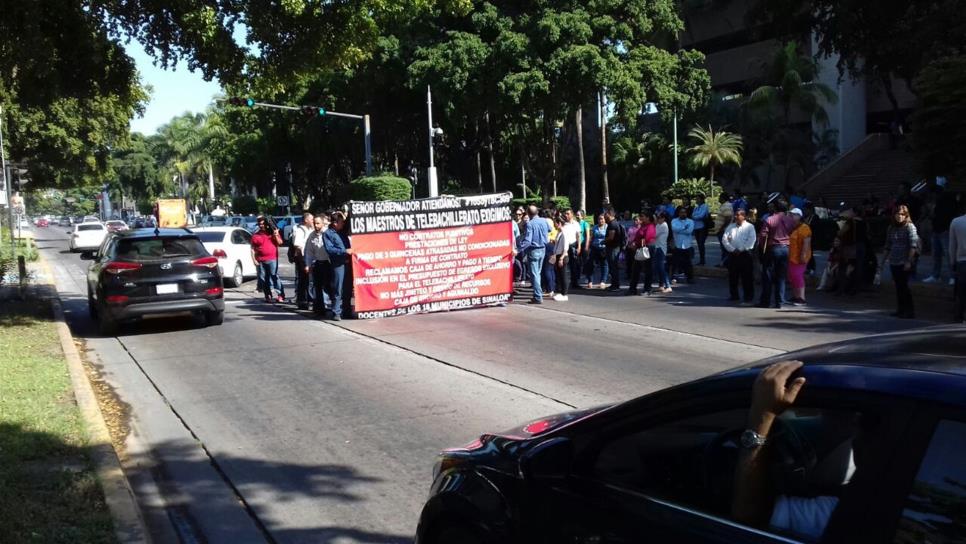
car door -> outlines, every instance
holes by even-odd
[[[236,259],[242,263],[243,273],[246,276],[253,276],[257,274],[256,267],[251,255],[251,234],[241,228],[232,230],[230,238],[230,244]]]
[[[770,502],[766,513],[771,522],[753,527],[734,521],[732,514],[736,469],[740,454],[739,437],[746,425],[750,388],[730,395],[686,395],[682,402],[664,401],[595,432],[589,440],[585,436],[574,440],[587,443],[578,453],[573,473],[566,480],[547,483],[537,494],[546,497],[538,517],[554,520],[552,534],[545,542],[603,543],[674,542],[766,543],[846,541],[861,530],[858,520],[863,519],[888,468],[891,457],[913,410],[889,399],[859,394],[843,397],[842,392],[813,389],[801,394],[796,405],[787,410],[773,428],[767,471]],[[853,449],[857,421],[876,415],[881,436],[872,454],[867,454],[860,473],[855,467]],[[822,521],[810,527],[800,513],[814,514]]]
[[[877,516],[888,537],[886,541],[896,544],[932,543],[941,544],[966,544],[966,452],[966,411],[942,406],[936,406],[923,411],[918,421],[909,427],[913,430],[901,450],[907,463],[899,465],[893,470],[890,489],[895,492],[888,503],[890,507]]]

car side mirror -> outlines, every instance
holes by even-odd
[[[575,452],[573,444],[569,438],[557,437],[545,441],[533,447],[522,456],[519,463],[520,473],[526,479],[561,479],[567,477],[571,472]]]
[[[84,251],[80,253],[80,259],[83,260],[95,260],[96,256],[94,251]]]

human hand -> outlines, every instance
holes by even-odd
[[[752,406],[750,416],[751,423],[755,424],[764,422],[770,424],[770,420],[774,419],[795,402],[798,394],[805,383],[805,377],[798,377],[793,380],[789,381],[790,376],[805,364],[800,361],[783,361],[771,365],[762,370],[754,383],[752,395]]]

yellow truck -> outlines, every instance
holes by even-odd
[[[181,228],[186,227],[188,223],[187,204],[184,199],[159,199],[157,202],[156,216],[159,228]]]

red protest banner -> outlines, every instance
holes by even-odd
[[[484,195],[484,197],[467,197],[413,201],[393,203],[352,203],[352,214],[353,279],[356,313],[362,319],[405,314],[439,311],[505,303],[512,293],[512,228],[503,195]],[[381,232],[356,233],[367,229]],[[402,226],[416,228],[397,231]]]

